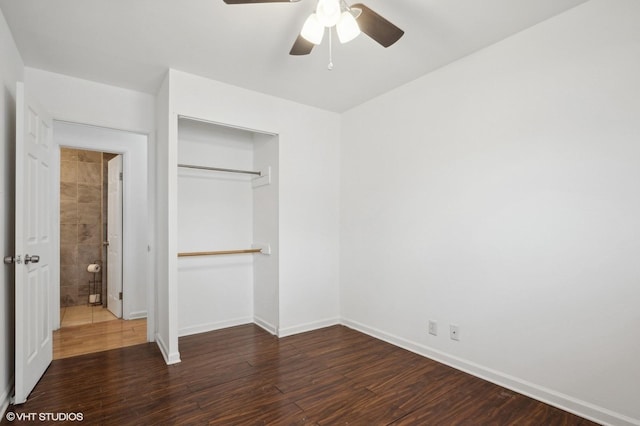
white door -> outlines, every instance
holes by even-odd
[[[121,297],[123,285],[122,278],[122,228],[123,217],[122,176],[122,155],[119,155],[108,161],[108,202],[107,225],[108,246],[107,255],[107,308],[118,318],[122,318],[122,301]]]
[[[57,261],[52,259],[53,203],[54,190],[51,164],[53,156],[52,137],[52,119],[25,90],[24,83],[18,83],[17,89],[16,122],[15,255],[15,389],[14,404],[24,403],[52,360],[52,328],[50,311],[52,290],[51,266]]]

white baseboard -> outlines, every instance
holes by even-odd
[[[169,353],[168,349],[165,343],[159,334],[156,334],[155,339],[156,339],[156,343],[167,365],[175,364],[181,362],[180,356],[179,352]]]
[[[447,365],[493,383],[569,412],[604,425],[629,426],[640,426],[640,420],[629,417],[595,405],[529,382],[448,354],[385,332],[376,328],[370,327],[356,321],[343,318],[341,324],[376,338]]]
[[[336,317],[308,323],[291,326],[278,329],[278,337],[284,337],[305,332],[327,327],[341,324],[340,319]]]
[[[4,417],[9,405],[11,401],[11,396],[13,392],[13,387],[14,379],[12,376],[7,386],[0,396],[0,419]]]
[[[235,326],[253,323],[253,318],[248,317],[239,318],[211,323],[197,325],[181,328],[178,333],[179,337],[182,337],[221,329]]]
[[[131,312],[128,317],[127,319],[129,320],[133,320],[138,319],[147,318],[147,311],[137,311],[135,312]]]
[[[266,331],[273,335],[277,335],[278,331],[276,326],[261,318],[256,316],[254,316],[253,322],[260,327]]]
[[[181,337],[208,332],[245,324],[255,324],[271,334],[275,335],[279,337],[284,337],[300,333],[340,324],[339,318],[332,318],[288,327],[279,329],[274,325],[259,317],[252,318],[240,318],[212,323],[197,325],[183,328],[179,330],[179,337]]]

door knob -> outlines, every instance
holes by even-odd
[[[16,257],[12,256],[5,256],[4,259],[4,264],[11,264],[15,263],[20,264],[21,262],[21,257],[19,256]]]
[[[33,263],[38,263],[40,259],[41,258],[37,255],[29,256],[31,255],[26,254],[24,259],[24,263],[26,264]]]

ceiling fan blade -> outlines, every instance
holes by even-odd
[[[314,44],[308,41],[300,35],[299,35],[295,41],[290,51],[290,55],[305,55],[310,54],[314,46]]]
[[[405,32],[380,15],[361,3],[350,5],[351,8],[359,9],[363,12],[357,18],[357,22],[362,32],[366,34],[381,45],[385,47],[389,47],[400,39]]]
[[[287,2],[296,2],[300,0],[222,0],[227,4],[245,4],[264,3],[268,3]]]

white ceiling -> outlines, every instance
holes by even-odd
[[[154,94],[168,68],[172,68],[332,111],[341,112],[584,2],[579,0],[366,0],[362,2],[404,30],[406,35],[386,50],[364,34],[348,44],[340,45],[334,37],[333,54],[334,70],[327,71],[328,49],[327,38],[307,56],[289,56],[289,51],[305,19],[314,9],[316,0],[302,0],[298,3],[227,5],[221,0],[0,0],[0,7],[8,23],[26,65],[32,67]]]

